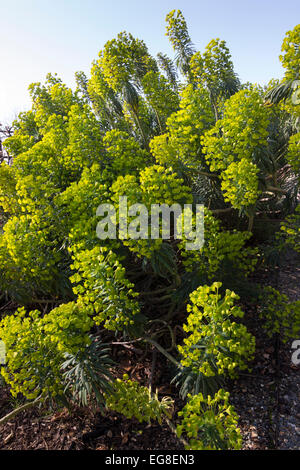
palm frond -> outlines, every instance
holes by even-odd
[[[175,89],[177,89],[178,85],[177,80],[178,80],[178,76],[176,68],[173,62],[166,54],[158,53],[157,56],[159,65],[162,70],[166,75],[170,83],[172,84]]]
[[[265,103],[270,105],[271,104],[276,104],[280,102],[281,100],[285,100],[291,97],[293,90],[294,90],[292,86],[293,84],[294,80],[288,80],[277,85],[265,94]]]
[[[110,372],[113,362],[108,354],[110,350],[108,344],[102,342],[98,339],[92,338],[92,342],[84,351],[80,351],[75,354],[69,353],[65,353],[65,361],[62,363],[61,368],[65,385],[65,394],[66,398],[81,406],[86,406],[90,403],[95,401],[100,406],[105,404],[104,394],[109,392],[111,388],[111,384],[112,376]]]
[[[198,374],[190,368],[185,367],[178,370],[176,376],[172,379],[171,383],[174,383],[179,389],[179,394],[182,399],[186,399],[188,394],[195,395],[202,393],[205,397],[209,395],[214,395],[218,389],[223,385],[223,380],[219,376],[207,377],[200,372]]]
[[[136,88],[131,82],[127,81],[128,82],[124,82],[123,86],[122,93],[124,99],[131,107],[134,111],[136,113],[138,113],[139,97],[139,95]]]

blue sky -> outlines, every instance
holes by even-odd
[[[56,73],[70,86],[74,85],[74,73],[79,70],[89,73],[91,64],[107,40],[111,39],[124,30],[145,41],[152,55],[161,52],[174,56],[165,33],[165,16],[171,9],[181,9],[187,21],[191,37],[197,49],[202,50],[211,39],[218,37],[225,40],[230,49],[236,70],[242,81],[249,81],[263,84],[272,78],[281,78],[283,72],[278,58],[283,38],[287,30],[292,29],[300,20],[300,0],[222,0],[206,1],[186,0],[182,1],[168,0],[110,0],[0,0],[1,23],[0,30],[0,122],[8,123],[21,111],[30,107],[30,103],[27,90],[30,83],[44,80],[48,72]]]

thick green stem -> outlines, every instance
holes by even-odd
[[[159,289],[151,291],[147,291],[141,292],[140,296],[146,296],[150,295],[152,296],[158,294],[160,294],[169,290],[170,289],[169,285],[168,287],[166,287]]]
[[[249,215],[248,226],[248,231],[251,232],[252,232],[254,220],[254,216],[252,214],[250,217]]]
[[[21,412],[30,408],[34,406],[41,401],[42,397],[41,395],[34,400],[35,401],[29,402],[15,409],[11,412],[5,416],[0,419],[0,425],[2,425],[11,420],[15,416]]]
[[[160,129],[161,134],[163,134],[164,131],[160,120],[158,112],[154,109],[155,113]]]
[[[148,150],[149,150],[149,144],[145,134],[139,118],[138,113],[133,110],[133,113],[138,127],[141,133],[142,137],[144,141],[145,148]]]
[[[227,208],[219,209],[211,210],[212,214],[216,215],[224,213],[227,213],[232,211],[235,209],[232,207]]]
[[[180,442],[184,445],[186,449],[189,449],[190,447],[189,443],[182,437],[179,438],[177,434],[177,431],[175,425],[166,417],[164,417],[166,422],[173,433],[176,435]]]
[[[281,188],[271,186],[267,186],[267,190],[272,191],[270,192],[275,192],[276,194],[276,192],[284,195],[288,195],[288,191],[286,191]]]
[[[219,175],[218,175],[214,173],[210,173],[200,170],[195,169],[191,169],[191,172],[196,173],[200,175],[205,176],[212,179],[219,179]]]
[[[144,340],[148,342],[154,346],[166,357],[175,365],[179,368],[181,368],[181,364],[171,355],[160,345],[154,340],[151,338],[145,337]]]

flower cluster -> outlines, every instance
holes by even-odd
[[[165,397],[160,401],[157,394],[153,394],[149,388],[142,386],[137,382],[129,379],[128,375],[124,374],[123,379],[124,380],[118,379],[114,382],[113,390],[106,397],[106,406],[110,409],[123,414],[128,418],[135,418],[140,422],[144,421],[149,423],[152,419],[161,422],[163,416],[167,415],[169,418],[172,413],[173,407],[173,401],[170,397]]]
[[[282,55],[280,55],[280,59],[283,66],[286,70],[285,77],[287,79],[292,79],[299,78],[300,64],[300,26],[298,23],[293,30],[287,32],[282,45]]]
[[[110,166],[115,177],[122,175],[124,176],[128,174],[136,173],[144,168],[149,161],[149,156],[146,151],[141,149],[139,145],[133,137],[131,137],[125,132],[114,129],[106,133],[103,139],[103,143],[106,150],[106,155],[108,166]]]
[[[115,181],[111,187],[112,195],[112,200],[117,205],[118,213],[120,215],[119,201],[119,197],[126,195],[128,199],[128,204],[143,203],[149,212],[152,204],[166,204],[170,206],[175,203],[183,204],[192,202],[192,197],[190,188],[184,185],[183,179],[178,177],[176,173],[173,172],[172,168],[164,168],[163,166],[153,165],[140,172],[139,179],[132,175],[128,175],[124,177],[120,177]],[[149,234],[149,239],[128,239],[124,236],[123,244],[140,257],[146,256],[147,258],[151,258],[153,252],[160,250],[163,242],[162,238],[155,239],[151,239]],[[128,218],[130,223],[130,215]]]
[[[258,167],[253,163],[243,158],[238,162],[232,162],[223,173],[221,187],[224,194],[224,200],[231,203],[232,207],[239,209],[255,204],[259,194],[258,185]]]
[[[199,250],[185,250],[185,238],[179,245],[181,249],[181,255],[183,259],[183,263],[187,271],[200,273],[207,276],[210,279],[216,279],[224,266],[224,263],[230,264],[234,269],[247,275],[253,271],[257,263],[257,255],[258,249],[244,246],[251,236],[251,232],[246,232],[222,230],[220,221],[215,218],[209,210],[205,209],[204,214],[204,246]]]
[[[194,90],[192,85],[187,85],[181,92],[180,109],[169,117],[167,121],[167,133],[155,137],[151,140],[150,145],[151,150],[157,162],[162,165],[171,165],[179,169],[181,164],[191,168],[198,168],[202,165],[201,146],[200,138],[214,123],[214,119],[211,108],[208,92],[202,88]]]
[[[181,422],[177,427],[177,434],[180,438],[183,435],[188,437],[188,445],[185,450],[237,450],[242,448],[242,439],[240,430],[237,426],[238,422],[238,417],[233,408],[229,403],[229,393],[221,389],[213,397],[209,396],[205,398],[201,393],[193,396],[189,395],[187,404],[178,414],[181,418]]]
[[[300,173],[300,132],[297,133],[290,137],[289,142],[288,152],[287,155],[287,159],[291,166],[294,172],[299,175]]]
[[[79,252],[74,255],[74,261],[71,267],[76,272],[70,277],[71,281],[74,285],[73,290],[77,296],[79,302],[87,307],[92,315],[96,324],[103,324],[107,329],[115,331],[124,329],[125,327],[134,323],[134,316],[140,311],[138,302],[135,299],[138,294],[132,290],[134,286],[126,277],[126,273],[125,269],[120,262],[117,255],[105,247],[96,247],[91,250],[87,250]]]
[[[29,312],[27,316],[25,309],[21,308],[13,315],[6,316],[0,323],[0,339],[5,342],[7,353],[7,365],[1,369],[1,373],[5,380],[10,385],[12,395],[16,397],[19,392],[29,399],[33,399],[42,394],[45,397],[54,397],[63,393],[63,384],[60,367],[64,359],[64,353],[73,353],[85,348],[91,343],[88,333],[93,323],[83,306],[71,302],[60,306],[43,316],[37,310]]]
[[[277,237],[282,240],[283,238],[285,244],[292,246],[296,251],[300,253],[300,205],[298,205],[295,211],[295,213],[289,216],[282,222],[280,227],[281,231],[280,235]]]
[[[266,141],[268,134],[267,127],[269,122],[268,115],[268,111],[263,105],[262,98],[257,90],[253,89],[251,90],[242,90],[237,93],[227,100],[224,106],[224,113],[222,119],[218,120],[216,125],[205,134],[202,139],[203,149],[207,162],[210,166],[211,171],[222,170],[226,169],[230,163],[239,161],[243,158],[252,161],[254,153],[259,146],[266,146]]]
[[[300,301],[289,302],[288,297],[270,286],[264,288],[263,293],[260,298],[259,314],[264,323],[263,325],[269,337],[271,337],[275,334],[280,334],[283,341],[286,342],[290,339],[298,337],[300,333]]]
[[[189,335],[184,341],[183,345],[177,347],[182,357],[181,361],[182,367],[189,367],[196,372],[201,372],[204,376],[211,377],[228,373],[233,378],[236,374],[237,369],[243,370],[248,368],[247,362],[252,359],[255,348],[255,340],[244,325],[231,320],[232,316],[242,318],[244,314],[240,308],[234,305],[234,302],[240,298],[233,292],[227,290],[223,299],[219,293],[219,288],[223,284],[216,282],[209,286],[201,286],[190,295],[191,304],[186,307],[189,314],[184,329]]]

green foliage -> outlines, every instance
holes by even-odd
[[[118,35],[118,38],[107,42],[103,51],[100,52],[99,57],[99,64],[103,71],[104,77],[107,83],[113,90],[118,91],[122,90],[124,84],[131,80],[138,83],[141,78],[149,71],[152,70],[156,71],[157,67],[153,58],[149,55],[148,50],[144,42],[135,38],[130,34],[123,32]]]
[[[241,90],[225,102],[223,116],[202,138],[203,152],[211,171],[220,171],[221,187],[224,193],[225,200],[231,203],[234,208],[246,208],[255,204],[259,194],[258,187],[258,171],[263,164],[267,143],[269,119],[268,113],[257,90]]]
[[[238,163],[232,162],[223,173],[221,187],[224,194],[224,200],[231,203],[232,207],[239,209],[245,206],[247,207],[255,204],[259,194],[258,185],[258,168],[254,163],[250,162],[243,158]]]
[[[119,207],[119,196],[127,196],[129,206],[138,203],[144,204],[149,212],[152,204],[166,204],[170,206],[177,203],[181,204],[186,203],[192,203],[192,197],[190,188],[183,184],[183,179],[178,177],[173,171],[171,167],[167,169],[159,165],[153,165],[140,172],[139,181],[134,175],[128,175],[124,177],[120,177],[111,185],[112,197],[112,201],[116,204],[118,215],[122,213],[122,208]],[[150,259],[155,251],[160,250],[163,242],[162,238],[154,239],[150,238],[150,232],[148,239],[136,239],[128,238],[127,232],[122,234],[123,244],[140,257],[144,256]],[[129,214],[128,220],[129,225],[134,222]]]
[[[192,74],[195,82],[200,84],[208,89],[210,94],[211,99],[215,114],[217,120],[219,117],[219,112],[223,100],[229,98],[239,90],[240,84],[238,79],[234,71],[229,50],[226,45],[225,41],[220,41],[220,39],[214,39],[208,44],[203,54],[199,52],[195,53],[191,59],[190,65]]]
[[[300,333],[300,301],[289,302],[288,297],[270,286],[264,288],[263,293],[260,298],[259,316],[261,317],[264,322],[263,326],[269,336],[271,337],[275,334],[280,334],[280,338],[285,342],[291,339],[298,337]]]
[[[109,173],[106,169],[102,171],[99,164],[94,163],[91,167],[85,168],[82,172],[79,181],[71,183],[66,190],[58,194],[55,198],[56,214],[58,219],[63,220],[64,224],[56,224],[60,227],[65,244],[74,252],[93,247],[100,243],[96,236],[96,228],[98,220],[96,213],[97,207],[102,204],[110,201],[108,185],[109,179]]]
[[[196,373],[201,372],[205,377],[221,376],[228,373],[232,377],[236,376],[237,370],[243,370],[248,368],[247,362],[253,358],[255,347],[255,338],[248,332],[246,327],[243,325],[231,320],[232,316],[241,318],[245,315],[240,308],[234,305],[234,301],[240,299],[235,293],[227,290],[223,299],[219,292],[222,283],[215,282],[210,286],[204,286],[200,287],[190,295],[191,304],[188,305],[187,310],[189,314],[187,321],[183,328],[189,335],[184,341],[183,345],[177,347],[181,355],[181,366],[190,368]]]
[[[104,323],[105,328],[112,330],[122,330],[126,327],[134,324],[134,317],[140,311],[138,302],[135,299],[139,294],[133,291],[134,286],[126,277],[126,273],[125,269],[121,264],[116,254],[104,247],[95,247],[94,249],[82,251],[74,255],[74,261],[71,267],[77,272],[70,278],[74,285],[73,290],[81,304],[85,305],[93,317],[96,324]]]
[[[14,133],[12,136],[5,140],[5,146],[9,153],[13,155],[17,155],[26,151],[30,148],[41,139],[41,135],[39,129],[35,120],[35,112],[32,110],[20,113],[18,119],[13,122],[14,129]]]
[[[299,85],[300,71],[300,27],[298,23],[293,30],[287,32],[282,44],[282,48],[281,49],[282,53],[279,57],[282,64],[285,69],[285,77],[273,87],[266,92],[265,99],[266,105],[271,106],[282,101],[292,114],[296,114],[296,126],[299,133],[299,119],[300,89]],[[292,159],[291,165],[298,163]]]
[[[173,62],[167,55],[160,53],[158,53],[157,58],[159,66],[165,74],[167,78],[172,85],[175,90],[177,89],[178,85],[178,76],[176,68]]]
[[[287,79],[299,79],[300,67],[300,26],[298,23],[293,30],[287,32],[282,45],[280,59],[283,66],[286,70],[285,77]]]
[[[111,169],[115,177],[119,175],[124,175],[135,173],[144,168],[149,161],[149,156],[147,152],[141,149],[135,139],[124,132],[115,129],[106,133],[103,139],[103,143],[107,153],[106,157],[108,161],[108,165]]]
[[[158,164],[167,165],[172,165],[177,169],[180,165],[184,165],[190,168],[198,168],[201,163],[201,151],[202,147],[200,139],[204,132],[210,128],[214,123],[214,119],[210,104],[208,93],[202,88],[194,90],[192,85],[188,85],[180,92],[180,109],[169,117],[167,121],[167,133],[154,137],[150,143],[150,149]]]
[[[173,10],[167,14],[166,19],[167,25],[166,30],[166,34],[169,38],[172,45],[176,53],[176,63],[182,73],[189,76],[190,72],[189,62],[194,52],[194,48],[189,35],[186,22],[180,10]]]
[[[185,450],[237,450],[242,448],[242,440],[240,431],[237,426],[238,422],[238,417],[233,408],[229,403],[229,393],[221,389],[213,397],[209,396],[205,399],[201,393],[193,396],[189,395],[187,404],[178,414],[181,418],[181,422],[177,427],[177,434],[179,437],[184,434],[188,439],[188,444]]]
[[[140,422],[144,421],[150,423],[151,419],[156,420],[161,423],[163,416],[171,417],[173,407],[173,400],[169,397],[165,397],[159,400],[157,393],[152,393],[150,389],[141,385],[137,382],[129,379],[128,375],[124,374],[123,380],[117,379],[114,383],[112,392],[106,396],[106,406],[110,409],[123,414],[128,418],[135,418]]]
[[[278,237],[282,245],[282,241],[289,246],[290,246],[298,252],[300,253],[300,206],[297,206],[295,213],[287,217],[281,225],[280,230],[281,228],[281,233]]]
[[[9,214],[13,214],[17,211],[18,205],[16,201],[16,181],[14,175],[14,169],[8,165],[4,161],[0,165],[0,205],[3,209],[3,210]]]
[[[165,122],[168,117],[177,110],[179,103],[179,98],[177,93],[173,89],[165,78],[158,73],[153,71],[150,71],[143,77],[141,81],[143,88],[144,93],[149,104],[155,112],[161,132],[163,132],[165,127]]]
[[[91,342],[86,348],[75,353],[66,352],[64,355],[64,361],[61,366],[61,370],[63,375],[64,387],[64,393],[68,399],[78,405],[87,406],[93,402],[99,406],[105,406],[105,394],[109,393],[112,388],[111,384],[112,378],[111,369],[113,362],[110,358],[109,354],[110,350],[109,345],[102,342],[96,339]]]
[[[31,297],[39,296],[40,292],[64,295],[61,289],[63,286],[63,272],[60,272],[59,268],[62,261],[62,253],[56,249],[56,241],[52,238],[53,234],[52,227],[40,209],[32,215],[27,215],[15,216],[9,219],[5,225],[3,233],[0,237],[0,261],[3,272],[1,280],[1,285],[2,289],[10,294],[13,298],[26,302]]]
[[[15,396],[19,393],[32,400],[42,394],[46,398],[52,398],[63,394],[64,386],[60,369],[65,353],[73,354],[79,351],[83,351],[90,343],[89,331],[93,323],[86,310],[78,304],[72,303],[63,304],[54,309],[50,313],[43,316],[38,310],[31,311],[27,316],[25,309],[20,307],[14,315],[7,315],[0,323],[0,338],[5,343],[7,351],[7,365],[1,368],[1,373],[5,380],[10,386],[12,395]]]
[[[300,175],[300,132],[297,133],[290,137],[288,151],[287,155],[287,159],[291,166],[293,170],[296,174]]]
[[[249,161],[253,161],[255,153],[261,147],[266,146],[268,133],[267,129],[269,122],[268,110],[263,105],[262,100],[258,91],[254,89],[250,90],[241,90],[226,101],[222,119],[218,120],[215,126],[204,135],[203,142],[205,157],[212,171],[227,169],[228,165],[234,162],[238,162],[244,159]]]
[[[82,71],[76,74],[77,89],[73,92],[55,75],[48,75],[45,84],[35,83],[30,86],[32,110],[20,114],[14,125],[14,134],[4,144],[12,157],[12,165],[0,165],[1,230],[0,235],[0,294],[28,308],[28,315],[22,307],[15,314],[5,316],[0,324],[0,337],[6,344],[8,362],[1,372],[15,397],[20,393],[29,399],[37,398],[66,399],[84,406],[95,403],[144,421],[170,416],[172,404],[169,398],[160,400],[146,388],[128,379],[112,381],[110,352],[100,339],[100,325],[119,337],[140,338],[161,337],[182,321],[181,313],[191,292],[185,331],[189,334],[179,349],[181,360],[175,380],[183,398],[192,393],[182,413],[183,421],[178,432],[189,436],[191,448],[240,448],[240,438],[236,427],[236,417],[228,403],[228,396],[221,391],[210,399],[223,378],[236,376],[237,371],[245,369],[254,352],[254,338],[234,317],[243,318],[243,310],[234,304],[239,298],[232,290],[237,280],[241,281],[255,269],[258,253],[251,231],[252,223],[257,216],[286,218],[281,227],[282,240],[299,251],[299,208],[293,213],[297,199],[299,168],[299,108],[298,104],[299,48],[299,27],[287,33],[283,46],[282,62],[287,72],[284,80],[274,92],[272,82],[268,88],[276,102],[284,95],[293,99],[271,107],[264,100],[264,89],[249,84],[241,85],[234,71],[230,53],[224,41],[212,40],[203,52],[196,52],[190,38],[185,19],[180,11],[173,10],[167,16],[167,34],[176,53],[175,61],[159,53],[158,62],[151,56],[144,42],[124,32],[106,43],[92,67],[90,79]],[[159,239],[139,238],[142,219],[138,203],[147,207],[149,223],[151,205],[205,204],[204,246],[190,251],[185,244],[196,227],[196,218],[180,242],[174,235],[176,221],[173,216],[168,230],[159,218]],[[286,338],[297,333],[299,325],[299,302],[290,303],[276,291],[270,291],[262,312],[269,334],[280,333]],[[129,238],[119,223],[120,238],[98,239],[99,205],[113,203],[117,216],[124,215],[120,196],[126,196],[129,207],[136,203],[136,213],[130,212],[127,222],[137,237]],[[50,303],[59,307],[42,312],[30,309]],[[249,218],[248,232],[244,231],[245,215]],[[224,295],[218,293],[223,283]]]
[[[204,214],[204,220],[205,234],[203,247],[199,250],[185,250],[185,238],[179,245],[182,250],[181,253],[186,271],[200,274],[210,280],[216,280],[224,273],[226,263],[230,268],[247,276],[254,270],[257,262],[257,248],[245,247],[247,240],[251,237],[251,233],[245,232],[223,230],[219,220],[215,218],[209,210],[205,209]]]
[[[202,393],[204,397],[215,393],[220,387],[224,385],[224,380],[219,376],[211,376],[209,377],[205,375],[199,370],[195,371],[195,369],[192,366],[188,367],[180,367],[178,371],[170,383],[174,383],[179,390],[179,396],[185,401],[188,395],[197,395],[200,393]]]

